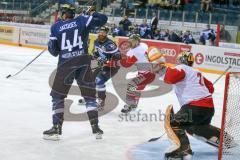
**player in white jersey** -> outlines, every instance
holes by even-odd
[[[141,90],[142,90],[155,79],[155,74],[151,72],[151,68],[152,68],[149,62],[147,54],[148,52],[148,48],[147,44],[141,42],[140,35],[136,34],[134,34],[129,37],[129,41],[131,45],[131,49],[127,52],[127,54],[122,56],[121,64],[125,67],[129,67],[135,64],[137,66],[138,72],[137,76],[134,78],[128,83],[126,97],[126,104],[122,110],[120,111],[123,113],[127,113],[131,111],[137,107],[141,94]]]
[[[211,125],[210,126],[211,120],[214,114],[214,105],[212,97],[214,90],[213,84],[205,78],[203,77],[202,73],[192,67],[194,61],[193,54],[189,52],[184,52],[180,54],[177,60],[179,64],[173,68],[162,65],[155,65],[153,69],[155,73],[161,73],[165,83],[172,84],[173,86],[181,108],[175,115],[171,104],[166,111],[165,128],[169,138],[176,144],[176,148],[172,151],[165,154],[166,159],[183,159],[187,157],[191,157],[193,153],[190,146],[189,140],[186,134],[186,132],[195,137],[200,138],[206,142],[216,147],[220,147],[219,146],[220,129]]]

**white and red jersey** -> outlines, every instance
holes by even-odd
[[[144,43],[140,43],[136,48],[133,48],[128,51],[126,57],[127,55],[127,59],[121,61],[121,64],[125,67],[129,67],[135,64],[137,67],[139,72],[141,73],[152,70],[151,69],[151,66],[147,56],[148,49],[148,45]]]
[[[136,48],[131,49],[127,52],[127,56],[130,57],[134,57],[136,58],[136,62],[134,63],[149,63],[149,61],[146,55],[146,54],[148,50],[148,45],[144,43],[140,43]]]
[[[172,68],[168,68],[164,77],[164,82],[169,84],[173,84],[176,95],[181,106],[188,104],[201,107],[206,107],[210,108],[214,107],[212,96],[212,94],[214,91],[213,84],[205,78],[202,76],[201,72],[198,71],[189,66],[182,64]]]

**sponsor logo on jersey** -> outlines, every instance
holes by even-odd
[[[62,55],[62,58],[67,59],[79,56],[83,54],[83,50],[78,51],[70,52],[69,52]]]

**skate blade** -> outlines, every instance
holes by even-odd
[[[165,160],[193,160],[193,155],[185,155],[187,156],[174,158],[172,157],[165,157]]]
[[[97,133],[96,135],[95,133],[95,137],[97,140],[102,139],[102,134]]]
[[[60,136],[57,134],[53,134],[55,135],[43,135],[43,139],[45,140],[58,141],[60,140]]]
[[[193,155],[186,155],[188,156],[184,156],[183,160],[192,160],[193,159]]]
[[[133,109],[132,109],[128,111],[121,111],[122,114],[127,116],[128,115],[133,114],[138,110],[135,108]]]

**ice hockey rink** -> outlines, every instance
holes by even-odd
[[[170,146],[165,134],[160,140],[151,143],[147,142],[150,138],[158,137],[164,133],[163,121],[121,121],[120,115],[120,111],[124,104],[124,102],[120,100],[117,108],[106,115],[100,118],[100,126],[105,132],[102,140],[96,140],[91,133],[89,122],[65,122],[63,128],[63,135],[61,141],[47,141],[42,139],[42,132],[51,127],[51,98],[49,95],[51,89],[48,84],[49,76],[56,67],[57,59],[46,52],[24,71],[16,77],[6,79],[7,75],[15,73],[42,51],[40,50],[2,45],[0,45],[0,87],[1,91],[0,102],[0,160],[64,160],[68,159],[75,160],[163,160],[164,151]],[[149,114],[153,113],[164,112],[166,108],[169,104],[173,104],[176,112],[179,108],[177,99],[173,91],[166,94],[151,98],[144,98],[140,100],[139,109],[143,113]],[[217,160],[218,150],[200,141],[190,138],[194,155],[194,160]],[[223,102],[223,98],[225,77],[222,77],[215,85],[214,101],[216,109],[212,124],[220,127]],[[85,107],[77,104],[79,96],[69,96],[68,98],[74,100],[72,111],[79,112],[85,110]],[[214,82],[220,75],[203,73],[205,77]],[[107,90],[116,95],[112,82],[107,82]]]

